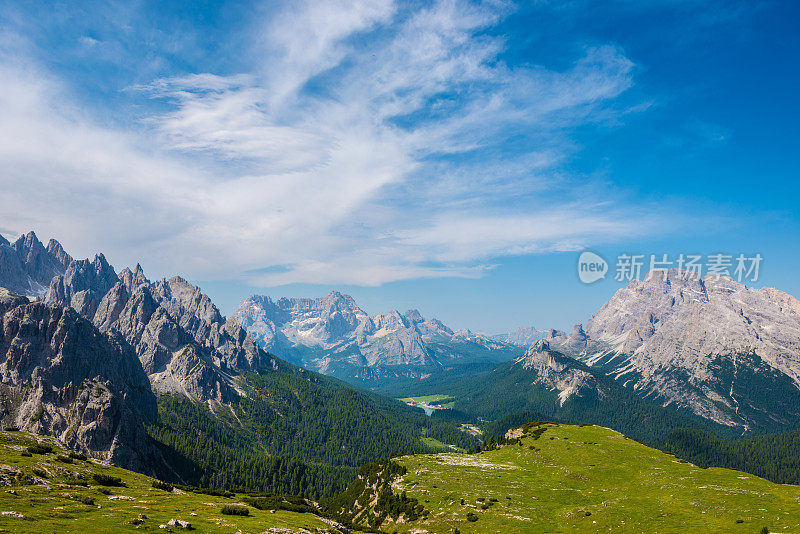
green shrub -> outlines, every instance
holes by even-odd
[[[19,453],[24,457],[32,457],[32,454],[26,450]]]
[[[78,460],[85,461],[88,459],[86,455],[81,453],[78,453],[74,451],[70,451],[68,456],[73,459]]]
[[[103,474],[99,473],[94,473],[92,476],[93,481],[99,485],[106,486],[120,487],[124,487],[125,483],[121,479],[121,478]]]
[[[221,513],[225,515],[248,516],[249,514],[249,510],[246,506],[236,505],[226,505],[221,508]]]
[[[94,505],[95,503],[95,499],[91,497],[87,496],[81,496],[76,500],[79,500],[82,504],[89,505]]]
[[[98,488],[98,490],[101,494],[106,495],[110,495],[112,492],[109,490],[105,488]]]
[[[472,512],[468,512],[466,516],[467,521],[471,522],[475,522],[478,521],[478,516],[476,515]]]
[[[54,450],[51,445],[47,444],[38,443],[27,447],[27,452],[34,454],[48,454],[53,452]]]
[[[152,483],[152,487],[168,492],[172,492],[174,488],[174,486],[168,483],[158,480],[154,480]]]
[[[68,456],[62,455],[57,455],[56,458],[59,461],[63,463],[71,464],[73,463],[73,459]]]
[[[41,469],[37,468],[33,468],[32,470],[33,474],[41,478],[48,478],[48,476],[47,472]]]
[[[267,494],[260,497],[246,497],[242,501],[255,508],[261,510],[283,510],[301,513],[308,513],[319,514],[318,510],[308,504],[304,498],[297,496],[273,494]]]

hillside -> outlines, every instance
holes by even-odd
[[[96,460],[87,460],[56,447],[50,453],[45,449],[53,443],[45,438],[21,432],[0,432],[0,485],[4,486],[0,496],[0,531],[10,532],[112,533],[130,531],[165,531],[158,527],[167,524],[173,519],[189,522],[196,532],[233,532],[252,533],[283,529],[323,532],[345,532],[334,527],[335,523],[311,512],[310,504],[298,498],[243,494],[196,492],[188,488],[153,487],[155,480]],[[247,507],[248,516],[222,514],[223,506],[238,505]],[[181,531],[180,525],[170,530]],[[304,511],[289,511],[280,507]],[[44,443],[44,449],[35,447]],[[253,507],[256,502],[262,509]]]
[[[413,409],[400,402],[367,392],[355,390],[334,379],[297,368],[294,372],[242,373],[236,382],[245,394],[231,406],[213,411],[206,406],[177,396],[158,396],[159,421],[148,426],[148,433],[169,452],[180,478],[197,485],[221,489],[239,487],[263,491],[301,494],[311,498],[327,496],[343,489],[362,463],[399,452],[436,452],[443,447],[430,444],[430,438],[467,449],[474,448],[478,443],[476,438],[460,430],[455,423],[427,417],[418,409]]]
[[[757,477],[726,469],[703,469],[636,442],[604,427],[544,423],[526,425],[510,432],[508,443],[474,454],[449,453],[398,457],[388,468],[366,470],[339,501],[332,503],[362,523],[381,524],[381,529],[394,532],[469,533],[586,532],[681,532],[758,533],[765,527],[772,532],[800,532],[800,487],[773,484]]]
[[[552,349],[545,341],[538,341],[522,355],[483,374],[444,384],[436,392],[454,397],[453,408],[472,417],[490,421],[508,418],[514,422],[514,414],[532,412],[542,414],[546,417],[573,423],[592,423],[614,428],[648,444],[657,444],[672,430],[680,428],[701,428],[725,434],[730,430],[710,422],[687,411],[683,413],[651,402],[625,387],[603,373]]]
[[[800,430],[763,435],[733,440],[727,440],[706,431],[694,429],[679,429],[670,433],[660,447],[700,466],[724,467],[745,471],[778,483],[800,484]]]

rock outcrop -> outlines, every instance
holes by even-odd
[[[156,403],[147,378],[132,348],[117,334],[106,336],[71,308],[32,302],[5,290],[0,290],[0,410],[4,426],[14,426],[29,431],[52,436],[73,449],[140,471],[147,471],[160,456],[146,435],[143,425],[156,418]]]
[[[516,359],[515,363],[527,370],[533,370],[536,374],[536,383],[544,386],[557,393],[560,405],[563,406],[566,401],[575,396],[580,396],[586,393],[596,395],[599,388],[595,378],[591,373],[577,365],[578,362],[553,351],[547,341],[539,340],[531,345],[524,355]]]

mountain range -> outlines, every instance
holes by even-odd
[[[455,423],[434,420],[398,401],[355,390],[338,381],[292,365],[260,348],[234,318],[226,319],[205,293],[179,276],[150,282],[140,265],[117,272],[100,253],[92,259],[74,260],[53,239],[45,248],[32,231],[13,243],[0,242],[0,405],[2,426],[45,434],[78,451],[132,469],[179,481],[218,487],[232,485],[260,490],[303,493],[317,497],[343,487],[360,463],[398,451],[434,451],[421,437],[429,436],[470,447],[477,441],[458,429]]]
[[[414,310],[370,316],[349,296],[336,292],[315,300],[250,296],[226,319],[206,294],[179,276],[151,281],[140,265],[117,272],[101,253],[90,259],[74,260],[55,239],[43,245],[32,231],[13,242],[0,240],[0,415],[3,425],[52,436],[71,448],[138,471],[209,486],[299,492],[317,498],[344,487],[360,463],[396,452],[432,452],[451,445],[469,449],[478,441],[458,426],[467,423],[498,429],[540,418],[607,425],[648,443],[657,444],[679,428],[694,428],[727,437],[789,431],[800,427],[800,301],[773,288],[748,288],[725,277],[699,278],[684,271],[655,272],[621,289],[585,323],[567,332],[529,328],[494,337],[453,329]],[[386,397],[348,386],[337,378],[383,391],[378,385],[390,383],[401,396],[430,393],[448,394],[450,410],[438,410],[432,417]],[[670,443],[698,457],[695,434],[685,434]],[[771,465],[759,467],[767,474],[777,469]],[[747,460],[733,464],[745,469]]]
[[[409,310],[404,313],[392,309],[389,313],[371,316],[361,309],[352,297],[334,291],[322,298],[282,298],[274,300],[267,296],[251,296],[243,301],[233,316],[264,349],[299,365],[352,382],[371,383],[400,378],[421,378],[455,372],[459,367],[504,361],[519,353],[519,346],[466,330],[454,331],[436,318],[424,318],[418,310]]]

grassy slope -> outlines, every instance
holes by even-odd
[[[74,460],[72,465],[57,461],[56,454],[25,456],[21,454],[25,447],[43,438],[20,432],[0,432],[0,473],[5,473],[13,479],[15,471],[35,476],[33,469],[49,472],[44,485],[21,484],[18,480],[0,490],[0,512],[13,512],[24,515],[20,518],[10,514],[0,514],[0,532],[87,532],[98,533],[140,530],[160,531],[159,526],[174,518],[190,521],[198,532],[261,532],[273,527],[297,529],[330,528],[319,517],[309,513],[298,513],[279,510],[274,513],[250,508],[250,517],[222,515],[220,511],[223,505],[238,503],[241,496],[229,498],[175,491],[170,493],[152,488],[152,479],[129,471],[91,461]],[[121,478],[127,487],[106,487],[112,494],[106,496],[90,478],[94,472]],[[89,479],[87,487],[66,484],[69,476],[75,477],[86,474]],[[148,518],[138,527],[129,522],[144,513]],[[80,503],[81,497],[94,499],[94,505]],[[111,499],[114,495],[133,499]],[[67,454],[62,449],[58,454]]]
[[[463,533],[492,532],[696,532],[759,532],[765,525],[772,532],[800,532],[800,487],[774,484],[754,476],[727,469],[702,469],[629,439],[618,433],[602,427],[546,424],[547,430],[537,439],[529,435],[516,444],[474,455],[452,453],[401,457],[397,459],[409,472],[394,484],[396,493],[404,490],[430,510],[429,518],[408,524],[383,524],[384,530],[406,532],[419,528],[432,532],[452,533],[456,527]],[[479,499],[498,499],[486,510],[482,510]],[[470,510],[478,516],[478,522],[466,522],[466,515]]]

